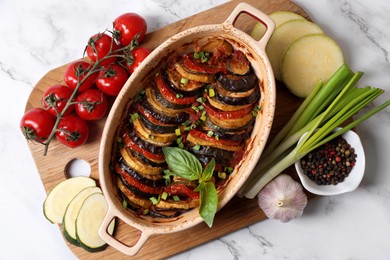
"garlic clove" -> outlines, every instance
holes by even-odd
[[[258,202],[259,206],[264,212],[267,217],[271,219],[276,219],[284,223],[288,222],[293,219],[300,217],[303,213],[303,211],[307,204],[307,197],[303,190],[301,184],[297,182],[290,176],[286,174],[281,174],[269,183],[259,192],[258,197]]]

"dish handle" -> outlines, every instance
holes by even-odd
[[[127,255],[132,256],[133,256],[138,253],[138,252],[150,236],[151,234],[148,232],[144,230],[140,230],[136,228],[130,224],[125,221],[128,225],[137,230],[140,231],[140,235],[138,239],[133,246],[129,246],[118,240],[110,234],[108,232],[108,228],[110,224],[114,219],[115,218],[119,218],[119,214],[115,214],[109,209],[106,215],[103,220],[98,232],[101,238],[109,245],[121,252]]]
[[[241,13],[246,13],[260,22],[266,27],[266,31],[262,38],[257,41],[260,48],[265,49],[266,46],[275,28],[275,23],[269,16],[262,12],[258,9],[246,3],[239,3],[229,16],[225,21],[224,24],[228,24],[232,26],[234,26],[235,21]]]

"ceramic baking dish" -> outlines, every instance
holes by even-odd
[[[273,121],[275,106],[275,82],[271,66],[265,52],[266,45],[273,32],[275,26],[273,21],[266,15],[248,4],[240,3],[223,23],[196,27],[186,30],[170,38],[158,47],[146,58],[138,69],[128,80],[119,94],[108,116],[103,132],[99,154],[99,181],[109,207],[108,212],[99,230],[100,235],[108,244],[127,255],[135,255],[151,235],[181,231],[191,227],[203,221],[196,208],[182,214],[176,218],[156,221],[148,217],[142,217],[124,209],[114,181],[110,166],[116,135],[131,103],[132,98],[137,94],[154,73],[165,58],[169,55],[186,49],[192,42],[210,37],[221,37],[230,42],[235,48],[244,52],[250,61],[254,71],[259,80],[259,86],[261,93],[260,105],[261,109],[257,116],[250,140],[242,160],[235,168],[224,189],[219,195],[218,209],[222,208],[236,193],[251,173],[261,154],[268,138]],[[109,234],[106,229],[114,218],[118,218],[133,228],[139,230],[140,236],[134,245],[128,246]],[[247,34],[234,26],[236,20],[244,12],[264,24],[267,28],[265,35],[257,42]]]

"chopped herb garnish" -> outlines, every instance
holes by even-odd
[[[185,84],[189,83],[188,82],[188,79],[186,78],[181,78],[180,83]]]
[[[149,198],[150,200],[153,204],[154,205],[158,204],[160,200],[160,195],[158,198],[152,197]]]
[[[214,97],[215,96],[215,92],[213,88],[210,88],[208,91],[209,97]]]
[[[138,113],[135,113],[131,114],[130,118],[129,122],[130,120],[130,123],[132,123],[139,118],[139,114]]]
[[[261,108],[261,106],[259,105],[255,107],[254,107],[252,111],[253,118],[254,117],[256,117]]]
[[[177,93],[176,96],[176,98],[183,98],[183,94]]]
[[[194,111],[199,112],[199,108],[195,106],[191,106],[191,107]]]
[[[168,196],[168,193],[164,191],[161,195],[161,199],[166,200]]]
[[[123,199],[122,204],[123,208],[127,209],[128,203],[126,199]]]
[[[211,130],[209,130],[207,134],[207,136],[212,137],[214,134],[215,133]]]
[[[180,199],[177,195],[173,195],[175,196],[172,196],[173,200],[177,202],[178,201],[180,201]]]
[[[175,134],[178,136],[182,135],[181,134],[181,129],[180,128],[176,128],[175,130]]]
[[[191,121],[190,120],[186,120],[183,124],[182,122],[182,125],[187,126],[191,124]]]
[[[148,213],[150,212],[149,209],[145,209],[143,212],[144,215],[150,214]]]
[[[206,121],[207,118],[206,115],[202,115],[200,118],[201,121]]]
[[[202,147],[198,144],[196,144],[193,148],[194,150],[199,151],[199,149]]]
[[[218,141],[219,139],[219,134],[214,134],[215,139]]]
[[[227,175],[225,172],[218,172],[218,177],[221,179],[226,179]]]
[[[202,104],[205,102],[205,98],[204,97],[200,97],[196,99],[196,101]]]

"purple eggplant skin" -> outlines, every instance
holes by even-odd
[[[147,193],[143,191],[142,191],[126,182],[126,181],[120,174],[119,177],[121,181],[128,190],[129,190],[136,195],[142,198],[147,199],[151,198],[152,197],[157,197],[160,195],[158,194]]]
[[[139,137],[135,131],[134,132],[132,127],[127,129],[128,132],[127,132],[131,140],[138,145],[141,149],[145,149],[150,152],[155,154],[162,155],[163,155],[162,148],[161,146],[158,146],[148,142]]]
[[[142,183],[148,186],[153,187],[161,187],[165,186],[165,181],[163,178],[156,180],[152,180],[145,177],[141,174],[136,171],[125,163],[122,157],[121,156],[118,160],[118,164],[120,168],[126,172],[128,174]]]
[[[139,118],[146,128],[153,132],[162,134],[173,133],[176,131],[174,130],[178,127],[176,125],[170,126],[158,125],[151,122],[148,119],[141,115],[139,115]]]
[[[185,122],[189,119],[189,114],[184,112],[181,113],[175,116],[169,116],[164,114],[160,111],[156,111],[156,110],[150,102],[146,99],[146,98],[142,100],[140,105],[144,108],[144,110],[150,114],[155,118],[161,122],[167,124],[181,124]]]
[[[157,101],[164,107],[167,108],[179,110],[191,107],[192,104],[175,104],[170,102],[164,98],[157,87],[154,87],[153,90],[154,93]]]
[[[222,87],[228,91],[235,92],[245,92],[257,86],[257,79],[256,75],[252,72],[248,73],[248,74],[241,76],[230,74],[219,74],[217,81],[220,85]]]
[[[245,97],[232,97],[224,96],[219,93],[217,89],[214,89],[215,93],[215,97],[214,95],[215,100],[216,100],[223,104],[235,106],[247,105],[252,104],[258,101],[260,97],[260,91],[257,87],[256,90],[252,93],[249,95]]]
[[[221,149],[210,146],[205,146],[203,145],[198,148],[200,149],[194,149],[194,148],[195,147],[190,145],[185,148],[192,153],[197,156],[204,156],[211,157],[215,158],[217,163],[222,163],[223,160],[224,162],[232,160],[234,155],[234,152]],[[219,160],[220,160],[222,161],[218,161]]]
[[[162,74],[162,77],[167,86],[175,93],[183,95],[185,97],[192,97],[196,96],[198,97],[202,95],[204,90],[204,88],[202,87],[192,91],[187,91],[179,89],[169,80],[166,70],[164,70]]]
[[[233,135],[234,133],[237,135],[242,132],[251,132],[253,127],[253,124],[255,120],[255,118],[254,118],[245,125],[241,127],[235,128],[224,128],[218,125],[213,123],[208,117],[205,122],[205,124],[206,126],[214,131],[214,133],[221,134],[219,135],[225,134],[229,134],[229,133]],[[241,137],[237,136],[233,138],[239,138]],[[236,139],[231,139],[234,140],[238,140]],[[228,139],[230,138],[225,137]]]
[[[168,164],[164,161],[165,162],[156,162],[152,161],[136,151],[131,149],[128,149],[132,156],[137,158],[140,161],[145,164],[147,164],[153,167],[166,167],[167,165]]]

